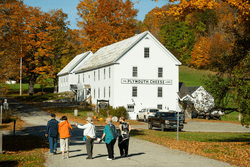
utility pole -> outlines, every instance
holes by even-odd
[[[20,65],[20,97],[22,94],[22,42],[21,44],[21,52]]]

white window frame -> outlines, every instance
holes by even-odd
[[[138,67],[133,66],[132,69],[132,77],[138,77]]]
[[[150,48],[148,47],[144,47],[144,58],[149,58],[150,56]]]
[[[157,87],[157,97],[158,97],[162,98],[163,96],[163,87]]]
[[[158,78],[163,78],[163,67],[158,67]],[[160,73],[160,68],[162,71]]]
[[[133,86],[132,89],[132,97],[137,97],[138,95],[138,91],[137,86]]]

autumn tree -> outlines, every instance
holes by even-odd
[[[129,0],[124,1],[122,0],[81,0],[77,7],[78,13],[80,17],[81,21],[78,21],[78,26],[81,30],[81,35],[83,38],[83,43],[86,50],[91,50],[94,52],[100,48],[107,45],[117,42],[130,37],[135,34],[136,26],[136,22],[135,18],[137,14],[138,10],[133,8],[133,3]]]
[[[26,12],[26,8],[22,1],[14,0],[9,0],[7,1],[1,1],[0,6],[0,42],[0,64],[1,68],[0,75],[0,84],[4,84],[6,80],[10,79],[10,78],[14,79],[18,79],[19,77],[20,61],[19,61],[22,56],[22,41],[24,37],[23,35],[25,24],[23,21],[23,17],[27,14]],[[1,85],[1,92],[6,92],[5,86]]]
[[[189,62],[191,58],[191,52],[195,43],[195,31],[183,22],[174,21],[169,23],[161,27],[160,31],[160,35],[161,41],[165,47],[171,51],[182,63],[187,65]]]
[[[158,7],[155,8],[150,11],[145,17],[141,26],[141,31],[146,31],[146,30],[150,31],[160,42],[160,34],[159,36],[160,31],[160,27],[166,24],[170,23],[174,21],[174,18],[165,14],[166,11],[168,11],[171,5],[164,5],[164,6],[160,8]],[[160,13],[162,14],[157,14]]]

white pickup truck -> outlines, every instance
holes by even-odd
[[[147,122],[148,118],[148,116],[154,116],[159,110],[155,108],[143,108],[142,110],[137,113],[136,117],[137,121],[144,120],[142,121]]]

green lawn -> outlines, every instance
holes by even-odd
[[[180,66],[179,69],[179,82],[184,82],[187,87],[196,86],[204,86],[202,82],[201,83],[201,79],[203,78],[204,75],[205,77],[208,76],[209,74],[213,74],[215,73],[207,70],[198,70],[190,68],[186,66]]]
[[[246,142],[250,141],[250,134],[248,133],[222,133],[202,132],[179,132],[179,140],[185,141],[208,142]],[[177,138],[177,133],[176,131],[172,132],[173,131],[167,131],[163,132],[158,130],[144,130],[140,131],[132,131],[130,135],[135,137],[138,136],[147,136],[149,135],[154,137],[152,138],[158,138],[162,137],[166,139],[171,139],[176,140]]]

